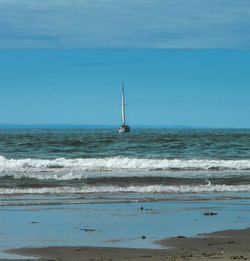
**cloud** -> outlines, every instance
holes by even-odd
[[[249,0],[153,0],[42,0],[0,0],[0,48],[192,48],[196,49],[207,48],[240,49],[250,49],[250,4]]]

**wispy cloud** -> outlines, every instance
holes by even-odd
[[[250,0],[140,0],[38,0],[0,0],[0,48],[131,48],[214,48],[237,49],[250,49]]]

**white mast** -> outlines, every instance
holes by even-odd
[[[122,125],[125,125],[125,109],[124,94],[124,84],[122,84]]]

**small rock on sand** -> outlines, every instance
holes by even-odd
[[[207,216],[211,216],[218,215],[218,213],[214,212],[205,212],[204,215]]]
[[[83,229],[79,229],[84,231],[87,232],[93,232],[97,230],[90,228],[81,228]]]

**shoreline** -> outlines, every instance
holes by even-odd
[[[237,230],[227,230],[204,234],[200,234],[195,237],[187,237],[181,236],[160,240],[154,242],[165,248],[163,249],[144,249],[124,248],[102,247],[54,247],[32,248],[24,248],[8,250],[6,253],[21,255],[30,258],[22,260],[32,259],[32,257],[42,261],[49,260],[64,260],[71,261],[75,260],[84,261],[97,260],[101,261],[124,260],[133,260],[137,261],[144,260],[156,261],[167,260],[190,260],[194,261],[203,260],[250,260],[250,228]]]

